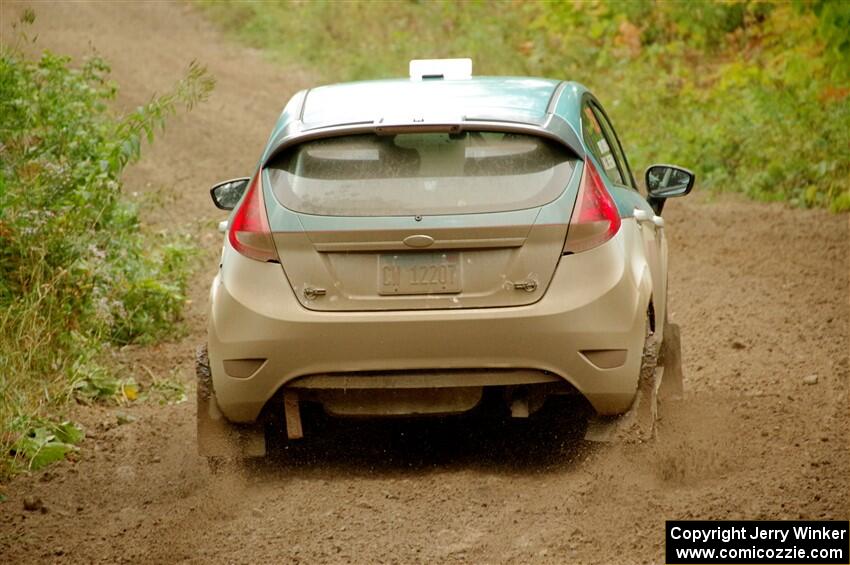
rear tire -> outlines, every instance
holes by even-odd
[[[659,392],[659,396],[664,400],[675,399],[683,395],[683,377],[681,343],[681,334],[679,324],[665,323],[664,338],[659,351],[659,365],[664,366],[664,374]]]
[[[651,330],[649,320],[647,320],[646,336],[643,350],[635,408],[637,413],[636,421],[629,439],[639,443],[651,440],[656,437],[656,424],[659,412],[658,400],[657,395],[659,358],[660,350],[656,333]]]
[[[211,371],[209,366],[209,362],[207,345],[205,344],[196,348],[195,357],[196,387],[197,402],[196,405],[198,413],[196,417],[199,421],[203,416],[202,409],[209,401],[212,394],[212,386]],[[205,456],[206,461],[211,474],[216,475],[221,473],[225,468],[229,462],[227,458],[219,456]],[[202,434],[200,423],[198,424],[198,436]]]
[[[265,438],[263,426],[259,424],[234,424],[228,421],[219,408],[212,380],[207,347],[203,345],[196,349],[196,373],[197,387],[196,398],[197,442],[199,454],[208,458],[211,470],[218,471],[227,466],[227,462],[237,462],[249,457],[263,457],[265,453]]]
[[[195,354],[195,367],[197,386],[197,394],[199,399],[203,398],[205,400],[209,399],[212,392],[212,385],[211,372],[209,362],[207,344],[197,347]]]
[[[594,416],[589,422],[585,436],[587,441],[606,443],[644,443],[653,439],[656,433],[656,421],[658,413],[657,395],[658,377],[658,349],[657,337],[651,328],[649,314],[647,314],[645,326],[645,335],[635,397],[627,411],[619,416]]]

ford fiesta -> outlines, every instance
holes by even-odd
[[[640,403],[652,413],[663,369],[675,386],[680,376],[677,327],[667,322],[667,248],[662,210],[667,198],[686,195],[695,183],[693,173],[679,167],[655,164],[646,170],[646,189],[638,185],[614,128],[598,99],[579,83],[536,78],[472,77],[469,59],[412,61],[410,78],[323,86],[299,92],[286,105],[252,176],[219,183],[210,192],[217,207],[232,212],[221,228],[225,233],[220,269],[211,287],[208,342],[198,353],[198,432],[200,452],[208,456],[264,454],[263,424],[276,421],[291,439],[303,437],[303,403],[316,403],[332,417],[379,417],[458,414],[474,409],[485,398],[498,398],[506,415],[528,417],[552,395],[581,395],[601,419],[634,411]]]

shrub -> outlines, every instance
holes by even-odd
[[[0,47],[0,449],[32,464],[34,449],[62,436],[63,441],[51,453],[65,453],[76,434],[56,434],[68,426],[45,423],[85,380],[102,379],[110,370],[99,362],[103,345],[153,341],[172,335],[181,315],[192,247],[187,240],[176,235],[154,236],[143,233],[135,208],[121,196],[121,174],[125,166],[139,157],[142,138],[151,141],[156,130],[164,126],[166,117],[182,105],[189,108],[209,95],[214,83],[203,68],[192,62],[185,77],[170,92],[124,116],[114,116],[108,106],[117,89],[108,79],[109,67],[96,56],[73,68],[69,58],[45,51],[37,61],[24,58],[18,44]],[[0,479],[10,472],[15,462],[0,455]]]

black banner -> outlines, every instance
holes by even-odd
[[[666,561],[668,565],[732,564],[741,565],[792,564],[815,565],[850,564],[850,527],[848,521],[666,521]]]

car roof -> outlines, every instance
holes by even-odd
[[[378,133],[400,127],[409,128],[454,124],[461,129],[487,129],[548,136],[561,142],[580,158],[584,158],[585,150],[579,138],[580,126],[580,106],[587,89],[579,83],[532,77],[471,77],[462,79],[397,79],[351,82],[317,87],[297,92],[286,105],[270,137],[261,160],[261,165],[289,146],[311,139],[368,132]]]
[[[404,121],[412,119],[482,119],[519,122],[539,125],[545,120],[550,101],[561,81],[549,79],[522,77],[475,77],[459,80],[430,79],[422,80],[400,79],[353,82],[317,87],[306,92],[300,117],[306,129],[351,123]]]

